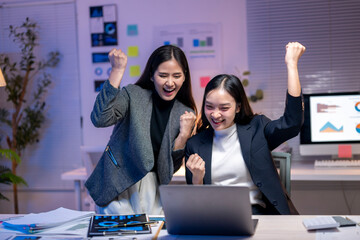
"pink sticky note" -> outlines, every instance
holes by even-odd
[[[210,80],[210,76],[202,76],[204,77],[200,77],[200,87],[205,88],[207,84]]]
[[[352,146],[350,145],[338,145],[338,157],[341,158],[352,158]]]

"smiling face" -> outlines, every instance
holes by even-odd
[[[233,125],[236,113],[240,112],[240,107],[237,106],[235,100],[224,88],[218,88],[213,90],[208,93],[205,99],[204,112],[207,119],[214,130],[222,130],[227,128]]]
[[[181,67],[173,57],[171,60],[161,63],[154,74],[153,79],[155,88],[158,94],[162,99],[166,101],[170,101],[174,99],[182,86],[185,80],[185,76]]]

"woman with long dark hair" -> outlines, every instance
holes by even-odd
[[[135,84],[130,84],[120,89],[120,84],[123,77],[127,62],[127,56],[120,50],[114,49],[108,54],[112,68],[109,80],[105,82],[102,89],[96,99],[91,116],[91,120],[96,127],[106,127],[115,125],[112,134],[105,150],[95,169],[85,184],[90,194],[97,206],[97,212],[105,214],[130,214],[137,213],[162,214],[162,207],[159,199],[158,184],[168,184],[171,180],[173,175],[181,166],[186,142],[192,133],[196,117],[196,107],[192,95],[190,73],[188,63],[184,53],[180,48],[170,45],[158,48],[152,53],[140,78]]]
[[[299,59],[305,50],[301,43],[291,43],[287,44],[285,59],[288,72],[288,89],[283,117],[272,121],[264,115],[258,115],[253,113],[241,82],[236,76],[224,74],[215,77],[206,85],[202,106],[201,120],[199,124],[199,133],[188,140],[186,147],[186,180],[188,184],[207,184],[224,185],[245,186],[249,187],[253,214],[297,214],[297,211],[281,183],[271,156],[271,151],[284,142],[298,134],[303,122],[303,112],[301,90],[297,65]]]

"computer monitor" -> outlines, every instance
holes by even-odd
[[[337,156],[338,154],[339,145],[351,145],[352,155],[360,155],[360,92],[340,92],[338,93],[326,93],[304,94],[304,124],[300,133],[300,155],[305,156],[313,156],[326,155]]]

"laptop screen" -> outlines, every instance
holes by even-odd
[[[252,218],[251,206],[249,196],[249,187],[231,186],[199,185],[160,185],[160,195],[163,207],[167,228],[169,234],[186,235],[252,235],[255,229],[254,222]]]

